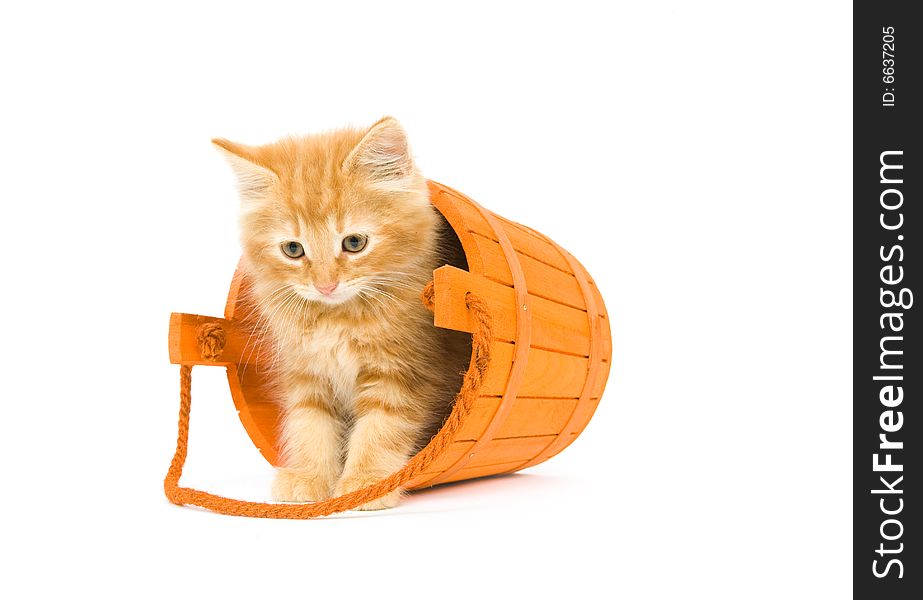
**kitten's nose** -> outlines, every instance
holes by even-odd
[[[326,296],[330,295],[338,286],[338,282],[326,283],[322,284],[315,282],[314,287],[321,293]]]

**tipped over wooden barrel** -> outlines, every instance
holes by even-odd
[[[463,194],[435,182],[429,182],[431,201],[455,232],[467,260],[468,271],[446,265],[434,271],[434,323],[438,327],[471,332],[473,324],[464,300],[468,291],[488,302],[493,322],[492,362],[478,399],[453,440],[429,468],[410,482],[409,489],[519,470],[542,462],[566,448],[585,428],[597,407],[609,374],[612,349],[608,318],[600,293],[582,265],[565,250],[540,233],[491,213]],[[265,459],[277,465],[280,406],[266,391],[272,387],[261,361],[272,360],[251,338],[252,308],[245,300],[249,281],[239,268],[230,287],[224,319],[177,313],[171,315],[169,338],[170,359],[173,364],[226,366],[233,400],[244,428]],[[227,336],[220,357],[203,359],[196,336],[201,325],[211,323],[219,324]]]

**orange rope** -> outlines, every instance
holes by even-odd
[[[354,508],[384,496],[403,485],[426,470],[452,441],[470,412],[477,397],[490,362],[491,320],[487,303],[468,292],[465,300],[475,319],[476,325],[472,338],[472,358],[453,408],[443,427],[422,450],[409,460],[403,468],[379,482],[341,496],[313,503],[291,504],[252,502],[232,499],[179,485],[187,452],[191,398],[191,365],[182,365],[180,369],[180,407],[176,450],[164,482],[165,495],[176,505],[194,505],[222,514],[263,518],[306,519],[324,516]],[[197,338],[205,359],[221,354],[225,340],[225,333],[219,329],[199,330]],[[421,295],[424,304],[432,310],[434,297],[433,284],[429,283]]]

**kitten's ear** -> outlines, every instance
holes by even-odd
[[[374,186],[385,190],[402,191],[413,186],[415,169],[406,134],[403,128],[397,120],[391,117],[384,117],[372,126],[343,162],[342,169],[348,173],[360,173],[368,177]]]
[[[271,187],[278,182],[278,176],[260,157],[259,149],[256,147],[238,144],[222,138],[214,138],[211,142],[219,148],[228,161],[237,176],[240,193],[242,198],[248,200],[256,200],[264,198]]]

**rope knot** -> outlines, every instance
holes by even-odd
[[[196,340],[200,347],[202,359],[213,361],[218,359],[223,351],[226,343],[226,332],[219,324],[212,322],[202,324],[197,330]]]

